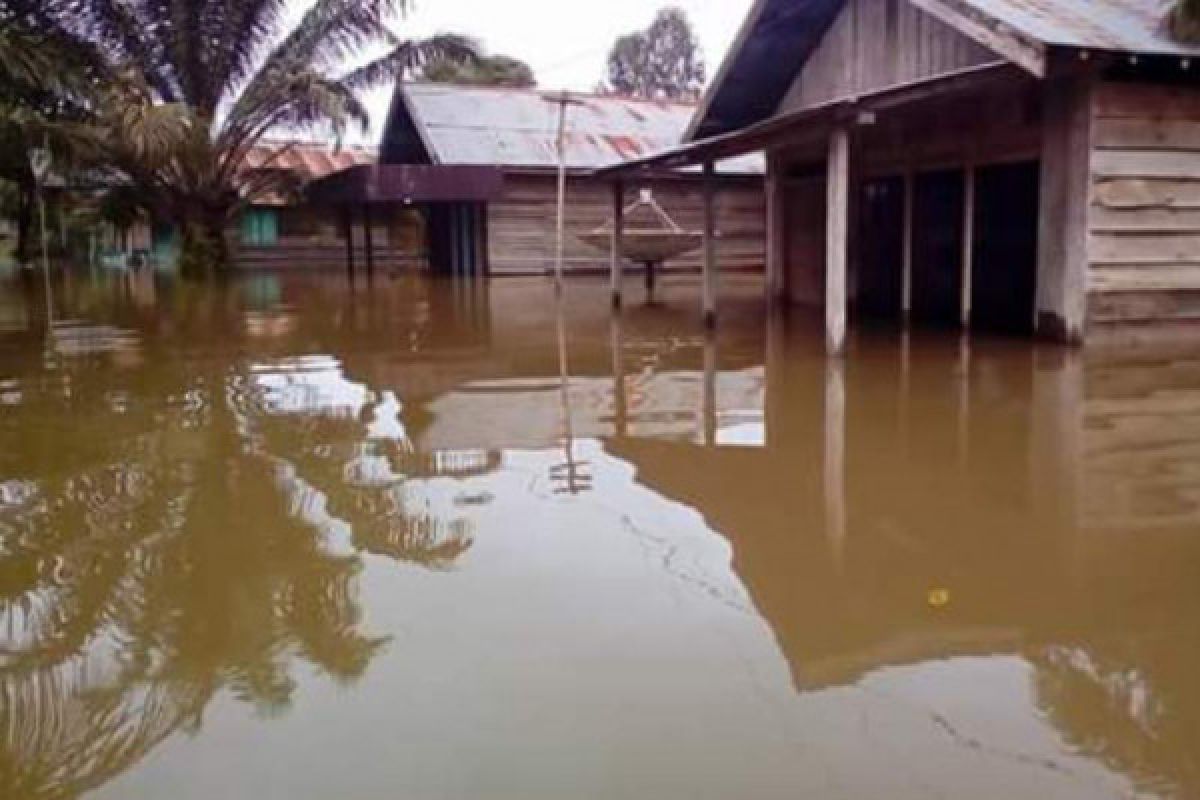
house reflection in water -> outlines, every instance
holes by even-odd
[[[765,621],[791,680],[773,710],[796,725],[817,726],[808,743],[842,769],[876,744],[852,722],[861,710],[895,751],[926,759],[940,736],[963,753],[1083,781],[1080,764],[1096,764],[1152,797],[1200,794],[1200,690],[1193,676],[1200,667],[1200,491],[1200,357],[1179,353],[1107,355],[1032,347],[1024,342],[859,330],[846,361],[828,361],[806,318],[762,320],[757,280],[731,279],[720,334],[708,337],[691,316],[693,286],[667,281],[662,304],[609,317],[603,284],[573,286],[561,323],[545,283],[459,284],[403,281],[357,292],[327,278],[291,276],[217,290],[176,285],[159,293],[159,305],[99,299],[105,287],[68,287],[60,304],[96,331],[119,331],[120,348],[57,348],[32,321],[0,332],[0,610],[8,633],[0,663],[0,788],[15,797],[72,797],[113,780],[178,731],[199,732],[223,689],[269,718],[287,712],[310,668],[346,687],[366,680],[372,661],[389,658],[389,674],[427,653],[393,653],[385,601],[396,592],[418,620],[437,581],[456,579],[468,598],[495,576],[453,574],[487,542],[479,526],[497,526],[489,493],[528,478],[548,491],[515,497],[520,523],[553,513],[587,514],[637,495],[638,508],[698,514],[733,555],[721,602],[737,600],[745,645]],[[487,659],[470,647],[491,632],[460,598],[452,624],[433,627],[488,673]],[[870,717],[874,702],[916,695],[929,700],[919,731],[893,710]],[[620,564],[622,529],[589,528],[589,550]],[[633,608],[614,610],[649,640],[661,634]],[[945,708],[975,710],[992,725],[982,734]],[[400,573],[415,580],[370,594],[362,586]],[[420,702],[392,694],[397,727]],[[611,598],[581,571],[579,592]],[[509,543],[503,565],[532,554]],[[582,568],[546,557],[548,573]],[[545,640],[571,632],[528,625]],[[437,741],[407,744],[427,757]]]

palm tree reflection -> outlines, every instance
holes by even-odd
[[[309,405],[281,410],[276,386],[245,367],[217,364],[195,376],[164,368],[158,359],[134,395],[99,375],[26,381],[23,402],[4,418],[0,432],[14,446],[0,474],[20,474],[0,491],[0,796],[8,798],[70,798],[102,784],[130,767],[172,732],[199,729],[207,703],[225,689],[266,717],[286,712],[297,689],[292,670],[304,662],[341,684],[358,680],[387,641],[364,631],[356,578],[368,553],[433,569],[447,569],[472,545],[469,523],[421,505],[405,471],[406,440],[374,436],[366,408],[380,405],[372,392],[355,415]],[[144,407],[134,422],[112,400],[117,394]],[[71,453],[53,449],[45,443],[75,442]]]

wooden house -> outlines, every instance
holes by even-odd
[[[321,206],[307,202],[302,191],[305,186],[350,168],[376,163],[376,152],[371,148],[348,146],[336,149],[328,145],[294,142],[268,141],[251,149],[245,160],[244,169],[250,172],[269,170],[287,172],[297,191],[256,197],[253,205],[241,214],[230,233],[230,242],[235,246],[237,263],[244,268],[307,268],[340,267],[346,247],[346,232],[340,217]],[[400,207],[374,216],[371,221],[371,239],[381,266],[396,269],[421,265],[425,256],[422,240],[424,222],[417,215]],[[350,232],[360,245],[367,235],[360,228]]]
[[[1071,343],[1149,323],[1186,328],[1200,319],[1200,51],[1170,38],[1166,0],[757,0],[680,148],[603,172],[613,179],[634,179],[639,171],[702,164],[760,149],[768,154],[768,284],[771,295],[824,308],[831,352],[843,350],[847,316],[887,316],[919,322],[1040,335]]]
[[[315,202],[335,205],[356,219],[400,206],[418,210],[425,221],[425,240],[431,268],[448,273],[504,275],[547,273],[555,266],[559,103],[562,94],[522,89],[472,87],[404,82],[396,88],[376,167],[350,170],[318,183],[310,194]],[[609,183],[592,176],[595,169],[679,145],[694,113],[693,105],[572,94],[567,107],[564,150],[567,169],[565,267],[572,272],[610,269],[610,256],[578,239],[610,221],[614,202],[630,203],[646,188],[682,228],[700,230],[703,180],[697,171],[667,171],[627,185],[615,200]],[[718,217],[721,257],[728,268],[762,270],[765,263],[765,206],[761,157],[750,156],[723,163],[719,175]],[[700,258],[695,253],[665,264],[668,268],[699,269]]]

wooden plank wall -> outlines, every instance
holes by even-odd
[[[1093,184],[1089,223],[1089,321],[1098,323],[1185,320],[1200,320],[1200,88],[1127,83],[1101,83],[1094,92],[1092,162]]]
[[[1001,60],[999,56],[903,0],[849,0],[789,91],[781,105],[780,112],[793,111],[822,104],[829,101]]]
[[[279,208],[279,236],[276,244],[263,246],[244,245],[240,243],[240,225],[229,228],[229,240],[236,246],[236,264],[244,269],[343,268],[345,264],[346,248],[341,219],[336,211],[304,206]],[[427,265],[424,240],[423,224],[416,212],[377,207],[372,213],[372,234],[377,268],[391,270],[423,268]],[[353,234],[356,251],[356,266],[360,271],[366,268],[365,242],[361,217],[356,216]]]
[[[554,176],[511,175],[506,178],[505,198],[489,205],[489,243],[490,269],[492,275],[543,274],[554,269],[556,245],[556,186]],[[762,270],[765,266],[765,194],[761,179],[723,181],[717,193],[718,263],[723,270]],[[572,179],[568,184],[565,260],[568,271],[608,271],[609,254],[581,242],[577,236],[611,224],[612,195],[610,185],[586,179]],[[655,198],[683,229],[697,231],[703,228],[702,184],[697,180],[655,182],[651,186]],[[699,251],[667,263],[665,269],[698,270],[702,264]],[[626,188],[626,203],[634,202],[641,186],[633,183]]]

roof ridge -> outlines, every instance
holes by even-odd
[[[460,84],[450,82],[405,80],[397,82],[399,86],[417,88],[423,87],[465,92],[476,91],[503,94],[519,94],[543,96],[559,95],[565,92],[572,96],[577,97],[625,103],[639,103],[649,105],[696,109],[698,101],[658,99],[616,94],[604,94],[594,91],[566,89],[553,89],[538,87],[512,87],[504,86]]]

